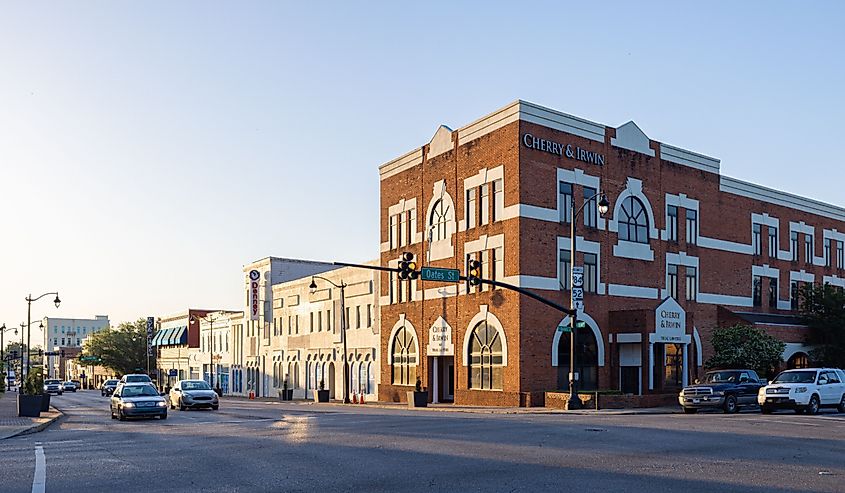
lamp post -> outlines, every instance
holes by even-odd
[[[573,314],[570,318],[570,350],[569,395],[566,406],[567,410],[581,409],[583,406],[577,394],[577,382],[575,377],[576,355],[576,338],[577,310],[575,305],[574,288],[574,269],[576,257],[576,226],[577,218],[587,204],[591,203],[594,199],[600,195],[601,197],[597,205],[599,213],[603,216],[609,209],[610,204],[605,194],[598,192],[588,199],[576,210],[575,194],[573,193],[571,197],[571,209],[574,213],[570,219],[571,256],[570,266],[570,304]]]
[[[49,292],[41,295],[35,298],[33,298],[31,294],[26,297],[26,300],[28,304],[27,321],[27,348],[29,348],[30,340],[30,331],[29,327],[31,324],[31,305],[33,301],[36,301],[48,295],[55,295],[54,303],[57,309],[62,301],[59,298],[58,292]],[[30,362],[30,359],[28,353],[27,356],[26,363],[27,369],[27,373]],[[23,374],[23,367],[22,372]]]
[[[11,327],[7,328],[4,322],[0,328],[0,359],[3,363],[3,369],[6,374],[8,364],[5,357],[5,351],[4,332],[14,330],[14,334],[17,335],[17,327]],[[3,375],[3,378],[6,378],[6,375]]]
[[[312,294],[316,291],[317,287],[315,279],[320,279],[330,284],[335,287],[340,289],[340,308],[341,330],[341,336],[343,348],[343,403],[350,404],[349,391],[349,371],[347,361],[346,319],[345,306],[345,288],[348,286],[341,280],[339,285],[328,279],[320,276],[314,275],[309,288]]]
[[[193,325],[199,320],[207,321],[210,325],[210,331],[209,344],[210,358],[209,360],[210,364],[209,369],[211,389],[215,389],[214,382],[214,341],[213,336],[214,322],[220,318],[219,316],[215,317],[212,313],[202,317],[194,315],[191,316],[189,323]]]

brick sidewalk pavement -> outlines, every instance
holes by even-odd
[[[40,418],[17,417],[17,393],[15,392],[0,393],[0,440],[23,434],[32,433],[42,430],[59,418],[62,414],[54,408],[51,407],[49,412],[42,412]]]

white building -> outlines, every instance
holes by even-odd
[[[76,356],[81,349],[83,340],[93,334],[110,326],[108,315],[96,315],[93,319],[79,318],[63,318],[43,317],[42,322],[44,327],[42,345],[45,352],[60,353],[56,355],[45,355],[43,363],[47,369],[48,375],[53,377],[65,375],[65,362],[60,354],[64,349],[67,357]]]
[[[192,379],[203,379],[215,388],[220,388],[224,394],[230,394],[232,389],[231,381],[232,351],[233,344],[232,331],[233,324],[242,324],[243,312],[229,311],[214,311],[196,319],[199,325],[199,347],[189,349],[189,359],[190,375]]]

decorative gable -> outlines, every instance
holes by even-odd
[[[654,157],[656,153],[649,146],[650,139],[644,133],[633,121],[629,122],[616,129],[616,137],[611,139],[611,144],[614,146],[642,153]]]
[[[442,124],[435,133],[430,142],[427,158],[430,159],[449,151],[453,150],[454,147],[452,139],[453,130]]]

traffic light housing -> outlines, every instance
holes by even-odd
[[[467,264],[467,282],[468,286],[477,286],[481,284],[482,266],[481,261],[476,259],[470,258]]]
[[[414,255],[410,252],[403,252],[400,258],[398,278],[401,280],[412,280],[417,279],[419,273],[416,268],[416,264],[413,260]]]

